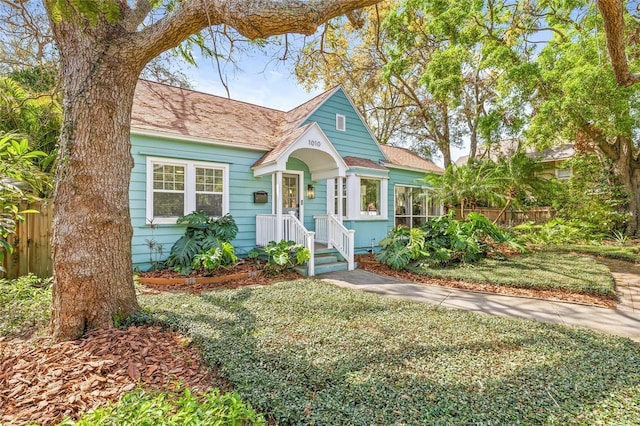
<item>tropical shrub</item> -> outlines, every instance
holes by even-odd
[[[192,263],[192,268],[196,269],[201,268],[208,270],[214,270],[223,266],[235,264],[238,260],[233,245],[227,242],[222,242],[219,247],[213,247],[206,251],[196,255]]]
[[[262,249],[267,256],[267,263],[265,267],[265,273],[277,274],[285,271],[303,263],[310,259],[310,251],[301,244],[297,244],[293,241],[282,240],[279,242],[272,241]]]
[[[177,223],[187,225],[185,233],[172,247],[169,256],[165,262],[165,266],[174,270],[182,274],[189,274],[193,269],[194,261],[197,255],[205,253],[212,249],[218,248],[224,253],[220,254],[228,258],[230,257],[223,254],[229,250],[223,247],[223,243],[229,243],[237,234],[238,228],[232,216],[228,214],[217,219],[211,218],[203,211],[196,211],[186,215],[182,216],[178,218]]]
[[[484,257],[493,250],[495,243],[505,243],[521,250],[521,246],[484,216],[477,213],[469,213],[466,221],[460,221],[453,219],[453,213],[441,217],[429,219],[419,228],[396,227],[379,243],[383,248],[377,255],[377,259],[395,269],[403,269],[411,263],[426,265],[443,265],[460,262],[464,263],[476,261]]]
[[[543,245],[556,244],[569,244],[589,242],[600,242],[606,236],[597,225],[588,222],[577,220],[568,220],[561,218],[555,218],[548,222],[543,224],[535,224],[532,222],[526,222],[512,228],[517,240],[522,243]]]
[[[0,271],[2,271],[2,262],[6,253],[11,254],[12,247],[8,240],[9,235],[14,233],[17,222],[23,220],[22,213],[38,213],[34,210],[19,211],[18,205],[23,200],[36,200],[35,195],[43,192],[51,186],[49,176],[41,172],[36,164],[39,159],[46,155],[44,152],[32,150],[29,146],[28,141],[20,136],[9,134],[0,134]]]
[[[553,204],[557,211],[557,216],[571,223],[576,223],[592,232],[603,235],[610,234],[617,230],[624,231],[628,216],[628,195],[616,177],[610,162],[604,162],[593,154],[580,154],[563,163],[563,167],[571,168],[573,173],[567,184],[562,186],[562,190],[558,192]]]

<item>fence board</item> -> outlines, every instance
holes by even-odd
[[[52,268],[50,242],[52,223],[53,202],[45,200],[40,202],[30,203],[24,203],[20,205],[20,210],[34,209],[40,213],[23,214],[24,221],[18,223],[15,234],[10,236],[8,240],[14,248],[12,255],[5,257],[4,266],[7,271],[6,278],[14,278],[31,273],[44,278],[52,276]]]
[[[535,208],[530,208],[525,211],[519,210],[507,210],[500,218],[500,220],[496,223],[501,226],[515,226],[523,223],[529,221],[539,224],[547,222],[553,218],[555,211],[550,207],[537,207]],[[465,210],[465,216],[470,212],[480,213],[487,217],[490,221],[495,221],[502,209],[494,208],[477,208],[473,210]],[[461,217],[460,208],[456,208],[455,212],[457,219]]]

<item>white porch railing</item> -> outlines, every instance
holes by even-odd
[[[315,233],[316,242],[326,244],[328,244],[328,215],[314,215],[315,225]]]
[[[256,215],[256,245],[263,246],[267,245],[272,241],[289,240],[302,245],[310,251],[310,258],[307,263],[308,269],[308,276],[315,276],[314,265],[315,261],[314,254],[315,245],[314,240],[314,231],[308,231],[293,213],[282,215],[283,224],[282,229],[282,236],[278,236],[277,215]]]
[[[327,215],[327,240],[328,248],[334,248],[348,261],[348,270],[355,270],[354,255],[354,230],[349,230],[339,221],[334,214]],[[318,224],[318,220],[316,220],[316,227]]]

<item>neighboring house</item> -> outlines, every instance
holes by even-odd
[[[321,245],[336,248],[353,268],[353,254],[371,250],[397,222],[409,226],[441,212],[429,198],[427,189],[419,182],[427,171],[442,171],[439,167],[402,148],[379,145],[342,87],[334,88],[288,112],[280,111],[193,91],[141,80],[137,85],[132,113],[131,140],[134,163],[130,187],[130,207],[134,233],[132,245],[134,267],[142,269],[149,267],[149,248],[147,242],[152,239],[163,246],[165,258],[172,245],[184,232],[184,227],[175,224],[177,217],[200,209],[215,217],[232,214],[240,230],[233,244],[241,256],[255,247],[283,239],[290,239],[307,245],[312,251]],[[309,274],[314,275],[314,262],[310,262]]]
[[[542,165],[543,169],[542,176],[548,178],[554,177],[561,181],[567,181],[572,175],[572,170],[563,166],[563,162],[571,158],[575,155],[575,149],[573,144],[563,144],[538,152],[535,148],[531,147],[525,148],[525,152],[529,157],[538,159]],[[486,146],[482,145],[478,147],[476,157],[481,160],[489,158],[496,162],[499,158],[513,156],[520,148],[520,142],[516,139],[509,139],[501,141],[499,144],[492,145],[488,153]],[[462,156],[456,160],[455,164],[459,166],[467,163],[469,156]]]

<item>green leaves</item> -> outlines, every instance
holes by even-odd
[[[303,246],[292,241],[281,240],[280,242],[271,241],[271,242],[261,250],[267,255],[267,264],[265,267],[265,272],[276,274],[292,268],[305,262],[310,259],[310,251]]]
[[[491,251],[493,243],[506,243],[520,250],[524,250],[521,246],[514,242],[510,236],[499,229],[484,216],[476,213],[470,213],[466,221],[458,221],[453,219],[453,213],[441,217],[430,219],[418,228],[395,227],[379,244],[384,248],[376,255],[377,259],[395,269],[403,269],[412,264],[423,264],[427,266],[451,264],[461,262],[474,262],[484,257]]]
[[[42,279],[30,274],[14,280],[0,279],[0,336],[15,336],[29,334],[45,328],[50,319],[51,305],[51,279]]]
[[[76,423],[67,418],[59,425],[64,426],[89,426],[98,424],[129,425],[160,425],[173,426],[206,424],[214,426],[231,425],[266,425],[264,418],[258,413],[235,392],[222,394],[217,388],[205,394],[193,394],[186,388],[181,395],[176,393],[157,392],[143,389],[139,389],[124,395],[118,403],[105,407],[99,408],[86,415]]]
[[[212,266],[206,269],[215,269],[222,265],[228,265],[237,261],[233,247],[229,242],[237,235],[238,229],[233,217],[228,214],[217,219],[211,218],[204,211],[197,211],[177,218],[177,223],[187,225],[185,233],[172,247],[169,255],[164,265],[175,270],[182,274],[189,274],[192,270],[205,264]]]
[[[222,242],[220,246],[211,248],[195,255],[191,266],[195,269],[197,269],[201,267],[207,270],[214,270],[223,266],[235,264],[238,259],[235,253],[234,247],[229,242]]]
[[[93,26],[102,20],[110,24],[114,24],[121,18],[120,3],[116,0],[45,0],[45,4],[53,21],[58,23],[66,19],[73,20],[84,18]]]

